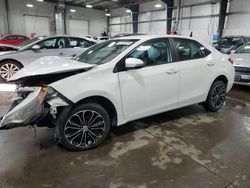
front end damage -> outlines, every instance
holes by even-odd
[[[71,102],[65,98],[58,92],[51,87],[44,86],[42,87],[27,87],[21,88],[16,91],[16,95],[13,100],[13,103],[8,113],[0,119],[0,129],[10,129],[18,127],[31,125],[44,126],[50,127],[54,125],[52,123],[55,118],[56,120],[57,111],[58,107],[69,106]]]

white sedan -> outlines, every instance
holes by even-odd
[[[246,43],[246,44],[237,49],[236,51],[231,54],[230,55],[230,56],[234,62],[235,72],[236,72],[235,77],[235,84],[240,85],[250,86],[250,43]]]
[[[87,38],[78,37],[63,35],[58,36],[42,37],[38,37],[27,41],[17,46],[14,51],[0,52],[0,81],[4,81],[8,79],[12,76],[18,71],[25,66],[38,59],[45,56],[56,56],[71,57],[77,55],[98,42],[94,40]]]
[[[55,127],[59,142],[67,148],[73,150],[84,150],[98,146],[106,139],[112,126],[118,126],[134,120],[201,102],[207,110],[215,112],[223,106],[226,95],[233,85],[235,72],[232,64],[227,55],[222,54],[210,46],[189,38],[174,36],[132,36],[111,40],[95,45],[78,56],[74,60],[57,57],[47,57],[39,60],[19,71],[10,79],[20,85],[15,102],[8,113],[1,120],[0,129],[10,129],[15,127],[31,125]]]

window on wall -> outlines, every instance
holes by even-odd
[[[136,48],[128,57],[132,58],[136,58],[141,59],[144,63],[145,66],[161,65],[162,64],[171,63],[172,61],[172,54],[170,45],[168,39],[164,40],[160,39],[162,40],[154,40],[143,44]]]
[[[205,57],[210,54],[210,51],[208,50],[203,46],[199,43],[195,41],[187,39],[177,38],[174,39],[176,48],[178,53],[179,59],[180,61],[196,59]]]

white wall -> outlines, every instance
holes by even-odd
[[[213,34],[217,34],[218,24],[218,16],[214,17],[210,16],[213,15],[219,14],[219,3],[214,4],[208,3],[210,4],[206,4],[197,6],[182,7],[180,11],[180,19],[178,27],[178,34],[180,34],[185,36],[189,36],[191,32],[193,33],[193,37],[211,44],[212,40],[212,36]],[[192,5],[197,3],[201,3],[208,2],[208,0],[182,0],[182,6],[187,5]],[[175,9],[173,12],[173,17],[176,17],[177,10]],[[188,17],[192,17],[193,18],[188,18]],[[176,2],[175,0],[175,4],[177,4]]]
[[[163,35],[167,33],[167,30],[166,21],[152,21],[154,20],[162,19],[166,19],[167,15],[166,10],[165,10],[167,6],[165,3],[161,2],[162,6],[161,10],[158,9],[153,6],[161,1],[157,0],[151,2],[143,3],[139,5],[139,22],[141,22],[148,21],[145,23],[139,23],[138,26],[138,32],[140,33],[155,34],[163,34]],[[133,31],[132,24],[122,24],[127,22],[131,22],[132,20],[131,14],[126,13],[126,8],[117,8],[119,9],[115,9],[111,10],[111,14],[112,16],[111,20],[111,24],[121,24],[119,25],[112,25],[110,28],[111,32],[111,36],[119,33],[132,33]],[[157,10],[159,11],[154,11]]]
[[[31,15],[35,16],[46,17],[49,19],[50,29],[50,34],[55,34],[55,8],[56,4],[52,3],[42,2],[38,2],[34,0],[9,0],[9,7],[10,11],[9,14],[10,26],[11,34],[19,34],[26,35],[25,22],[25,15]],[[69,19],[84,20],[89,20],[89,34],[98,36],[107,29],[107,19],[104,11],[97,10],[93,9],[89,9],[77,7],[71,7],[66,6],[67,15],[66,18],[66,26],[69,27]],[[4,0],[0,0],[0,34],[7,34],[7,27]],[[35,6],[32,8],[26,7],[26,3],[31,3]],[[72,8],[77,11],[74,13],[70,13],[68,9]],[[30,24],[35,24],[34,22]]]
[[[5,6],[5,2],[4,0],[0,0],[0,35],[4,35],[7,34],[7,26],[6,15]]]
[[[229,13],[234,13],[236,14],[232,14],[227,17],[225,27],[223,34],[224,36],[227,35],[246,35],[250,36],[250,13],[249,15],[250,7],[250,1],[248,0],[233,0],[230,2],[229,9]]]
[[[107,33],[107,18],[105,15],[105,11],[98,10],[79,7],[67,6],[67,12],[66,16],[67,24],[67,29],[69,25],[69,19],[80,20],[84,20],[89,22],[89,35],[98,36],[100,36],[105,30]],[[71,9],[71,8],[76,10],[76,12],[72,13],[68,11]]]
[[[25,22],[25,20],[24,15],[43,16],[49,18],[51,25],[50,31],[53,33],[55,32],[52,24],[54,21],[54,10],[55,4],[43,2],[32,1],[28,0],[23,0],[21,3],[20,0],[9,0],[9,10],[10,10],[9,14],[10,26],[10,30],[12,34],[19,34],[26,35]],[[26,3],[32,3],[35,7],[31,8],[26,7]],[[33,23],[31,24],[35,24],[37,23]]]
[[[118,25],[112,25],[110,28],[111,36],[121,33],[133,33],[133,28],[132,24],[128,24],[132,22],[132,18],[131,13],[126,13],[126,8],[119,8],[117,9],[112,9],[110,13],[111,13],[112,17],[111,16],[110,23],[113,24],[120,24]],[[127,24],[122,24],[124,23],[129,23]]]

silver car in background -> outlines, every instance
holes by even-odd
[[[89,38],[60,35],[62,36],[39,37],[30,40],[16,47],[15,51],[0,52],[0,81],[5,81],[7,80],[23,67],[39,58],[46,56],[52,56],[71,57],[75,56],[81,53],[91,46],[97,43],[95,40]]]
[[[246,43],[246,44],[242,46],[232,53],[230,56],[234,62],[235,72],[235,81],[234,83],[236,84],[250,86],[250,43]]]

